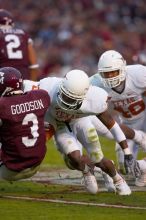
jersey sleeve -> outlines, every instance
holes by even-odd
[[[62,79],[63,78],[53,77],[48,77],[43,79],[41,80],[40,80],[39,84],[39,88],[42,89],[43,89],[49,93],[51,97],[52,97],[52,96],[54,92],[54,91]]]
[[[146,91],[146,67],[142,65],[136,65],[136,67],[134,77],[132,77],[133,82],[136,87],[143,90],[144,91]]]
[[[86,100],[83,103],[81,107],[81,110],[85,113],[97,115],[107,110],[108,106],[108,101],[107,103],[108,97],[108,95],[106,91],[101,88],[93,86],[92,85],[87,94]]]
[[[37,82],[29,80],[23,80],[23,91],[26,92],[33,90],[35,90],[39,89],[39,82]]]

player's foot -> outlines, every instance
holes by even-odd
[[[130,188],[127,184],[125,180],[121,177],[118,181],[115,182],[115,184],[116,192],[120,195],[130,195],[131,193],[131,189]]]
[[[87,191],[92,194],[96,194],[98,191],[98,187],[96,179],[94,175],[89,171],[89,172],[85,174],[84,172],[83,176],[84,180],[83,182]]]
[[[101,168],[95,166],[94,169],[94,174],[98,173],[97,174],[99,173],[103,178],[104,180],[105,188],[106,188],[108,192],[115,192],[116,190],[115,186],[113,182],[113,179],[107,174],[101,170]]]

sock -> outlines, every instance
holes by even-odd
[[[88,174],[90,170],[89,166],[86,164],[85,163],[85,167],[83,171],[81,172],[84,174]]]
[[[115,183],[121,181],[119,180],[123,180],[123,179],[117,172],[116,175],[113,177],[112,178],[114,182]]]
[[[103,171],[101,170],[102,169],[96,166],[94,168],[94,172],[98,172],[98,173],[102,174]]]

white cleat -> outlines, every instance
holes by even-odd
[[[89,172],[91,171],[87,172],[89,173],[83,174],[84,182],[83,180],[86,189],[89,193],[94,194],[96,194],[98,191],[98,187],[96,179],[94,175]]]
[[[104,172],[102,172],[102,174],[104,181],[105,186],[109,193],[110,192],[116,192],[116,188],[114,184],[113,180],[109,175]]]
[[[113,179],[107,174],[101,170],[101,168],[95,166],[94,169],[94,173],[98,173],[103,177],[105,186],[108,192],[115,192],[116,190],[115,186],[113,182]]]
[[[121,179],[116,182],[115,183],[116,192],[120,195],[130,195],[131,193],[131,189],[130,188],[127,184],[125,180],[121,177]]]
[[[142,173],[140,177],[136,178],[135,185],[139,187],[143,187],[146,186],[146,170],[144,173],[142,170]]]

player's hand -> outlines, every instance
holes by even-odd
[[[132,154],[128,154],[130,155],[124,155],[124,162],[126,171],[128,172],[128,168],[129,169],[133,176],[137,178],[138,177],[141,175],[141,172],[138,162],[134,159]]]
[[[44,122],[45,131],[46,135],[46,141],[50,140],[55,133],[55,130],[53,126],[47,122]]]

